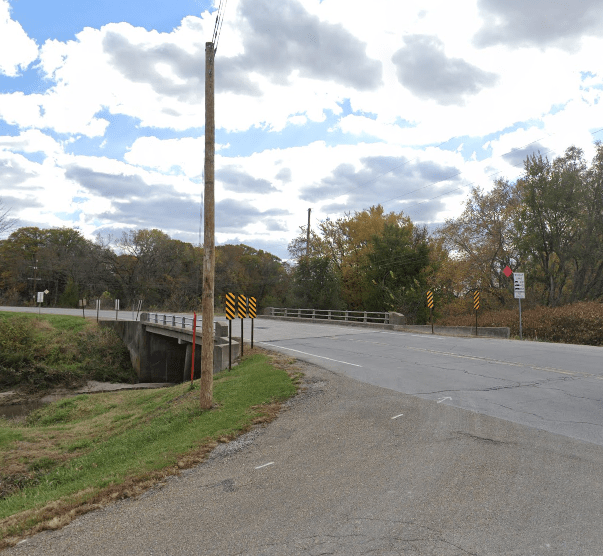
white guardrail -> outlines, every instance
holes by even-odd
[[[190,317],[158,313],[146,313],[147,317],[147,322],[183,328],[193,328],[194,319]],[[201,319],[197,319],[197,329],[200,325]]]
[[[390,320],[390,313],[386,312],[350,311],[334,310],[323,310],[295,308],[272,308],[267,308],[265,314],[269,316],[296,317],[296,318],[319,319],[371,323],[378,323],[389,324]]]

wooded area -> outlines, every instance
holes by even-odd
[[[290,261],[283,261],[271,254],[245,245],[223,245],[216,248],[216,304],[220,310],[227,292],[243,293],[257,298],[259,308],[267,306],[402,312],[410,323],[425,323],[428,317],[425,300],[426,290],[434,291],[436,314],[464,314],[472,311],[470,296],[475,289],[482,291],[482,309],[498,309],[514,307],[512,281],[501,272],[507,265],[526,276],[526,305],[555,307],[578,301],[603,300],[603,144],[596,142],[596,153],[589,166],[581,149],[572,146],[552,161],[537,154],[526,159],[523,174],[514,184],[503,178],[496,180],[489,191],[474,186],[459,217],[448,221],[431,233],[400,212],[386,213],[381,205],[320,222],[311,232],[309,247],[305,226],[289,245]],[[35,291],[50,290],[45,303],[56,306],[75,307],[81,297],[106,299],[110,308],[113,299],[120,298],[123,308],[141,298],[146,309],[185,311],[200,309],[203,250],[156,230],[131,230],[116,238],[86,239],[77,229],[19,228],[0,244],[0,305],[33,304]],[[8,211],[1,212],[7,229]]]

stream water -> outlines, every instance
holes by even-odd
[[[8,419],[11,419],[25,416],[31,412],[45,405],[45,403],[37,401],[38,402],[33,402],[24,404],[8,405],[0,405],[0,417],[4,417]]]

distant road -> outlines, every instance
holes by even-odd
[[[32,313],[66,315],[84,317],[82,309],[73,309],[57,308],[43,307],[39,309],[31,307],[10,307],[0,306],[0,312],[4,311]],[[136,320],[136,312],[129,310],[120,310],[118,314],[120,320]],[[115,319],[116,315],[115,310],[101,310],[99,313],[99,318],[108,319]],[[96,309],[92,307],[90,308],[86,308],[84,313],[86,318],[96,318]]]
[[[257,344],[267,349],[281,352],[367,383],[472,411],[574,438],[603,446],[603,348],[598,347],[511,340],[438,336],[321,324],[291,322],[259,318],[255,320],[254,339]],[[81,309],[41,309],[47,313],[81,315]],[[132,320],[136,316],[130,311],[120,311],[120,319]],[[245,341],[250,340],[250,319],[245,319]],[[0,307],[0,311],[9,310],[33,312],[38,309]],[[115,311],[100,311],[102,318],[115,318]],[[236,320],[232,334],[240,335],[240,324]],[[85,314],[92,318],[97,314],[90,309]]]

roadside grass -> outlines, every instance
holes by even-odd
[[[40,391],[56,386],[76,386],[90,380],[134,383],[137,378],[130,361],[127,349],[113,330],[99,327],[94,321],[72,316],[50,315],[40,315],[25,313],[0,312],[0,388],[20,387],[30,392]]]
[[[256,349],[231,371],[224,371],[214,376],[214,405],[211,410],[200,411],[198,381],[191,390],[190,383],[149,391],[122,391],[72,397],[53,403],[30,414],[23,425],[0,418],[0,548],[15,544],[19,538],[42,530],[62,527],[78,515],[116,499],[136,495],[167,476],[200,462],[220,442],[225,442],[250,429],[251,425],[272,420],[278,412],[281,402],[296,393],[299,376],[294,373],[289,359]]]

